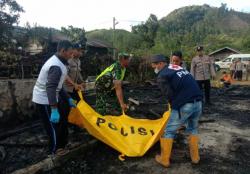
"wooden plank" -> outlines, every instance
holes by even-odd
[[[73,158],[79,156],[79,154],[82,154],[88,150],[88,149],[93,147],[93,145],[97,144],[97,140],[93,140],[76,148],[70,151],[64,155],[62,156],[52,156],[45,159],[37,163],[22,169],[17,170],[11,173],[12,174],[35,174],[39,172],[42,172],[49,171],[57,167],[59,167],[63,165],[64,163]]]
[[[138,107],[140,104],[140,102],[139,101],[134,99],[130,97],[129,96],[128,101],[133,103],[137,105]]]

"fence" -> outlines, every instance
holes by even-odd
[[[34,65],[1,65],[0,68],[0,78],[3,79],[14,79],[37,78],[40,70],[41,69],[41,65],[36,65],[36,64]]]

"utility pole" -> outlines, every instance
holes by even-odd
[[[116,21],[115,17],[113,17],[113,58],[115,61],[116,57],[116,52],[114,44],[115,42],[115,26],[120,22]]]

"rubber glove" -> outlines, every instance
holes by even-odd
[[[53,123],[58,123],[60,118],[60,115],[57,108],[52,108],[51,111],[50,121]]]
[[[75,101],[71,98],[68,99],[69,105],[71,107],[76,108],[76,106]]]

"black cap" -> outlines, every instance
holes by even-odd
[[[153,55],[151,58],[151,63],[165,62],[166,62],[166,57],[164,55],[160,54],[156,55]]]
[[[59,53],[61,49],[65,49],[66,50],[74,48],[73,47],[72,43],[70,41],[66,40],[62,40],[60,41],[59,41],[57,46],[57,50]]]
[[[197,46],[196,50],[199,51],[201,51],[205,48],[202,46]]]
[[[172,56],[176,56],[180,58],[181,60],[182,58],[182,52],[180,51],[174,51],[172,54]]]
[[[74,49],[85,49],[86,47],[87,46],[79,43],[74,43],[73,46]]]

